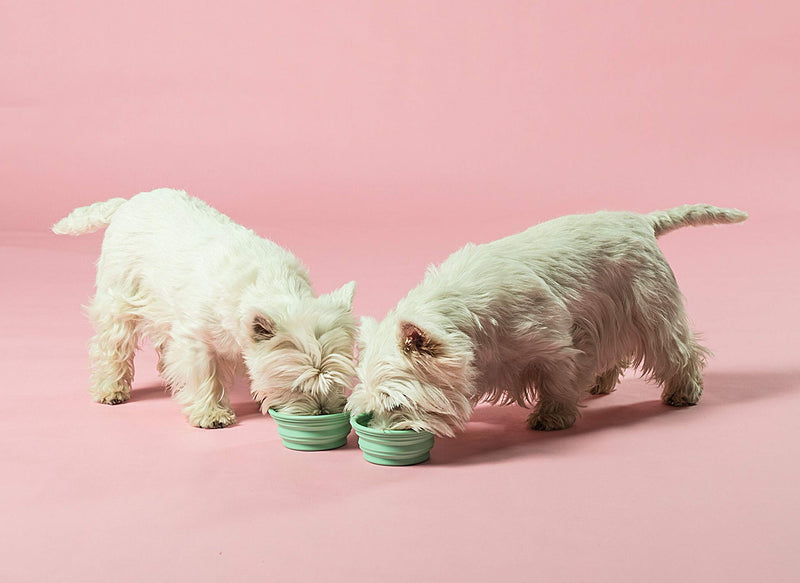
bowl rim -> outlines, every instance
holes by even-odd
[[[385,429],[375,429],[363,424],[361,420],[368,417],[371,418],[374,413],[360,413],[362,414],[350,416],[350,422],[356,432],[362,432],[369,435],[378,437],[383,436],[408,436],[406,437],[418,436],[422,439],[434,435],[430,432],[421,430],[405,429],[401,430]]]
[[[337,418],[337,417],[343,420],[350,418],[350,413],[346,411],[321,415],[297,415],[282,413],[272,408],[268,408],[268,412],[271,417],[277,421],[288,420],[308,421],[321,420],[329,420]]]

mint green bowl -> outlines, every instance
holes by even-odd
[[[359,446],[363,453],[364,459],[374,464],[393,466],[401,466],[419,464],[429,459],[431,450],[434,444],[434,436],[430,432],[407,430],[387,430],[375,429],[368,426],[373,414],[365,413],[349,420],[359,439]]]
[[[347,437],[350,432],[349,414],[345,412],[325,415],[294,415],[281,413],[273,409],[268,409],[270,416],[276,421],[278,433],[282,440],[284,446],[289,449],[303,451],[318,451],[335,449],[345,445]]]

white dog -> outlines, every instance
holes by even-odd
[[[136,195],[129,200],[116,198],[77,209],[53,226],[54,233],[78,235],[107,226],[98,267],[95,294],[88,312],[96,332],[89,348],[93,367],[90,392],[97,402],[115,404],[128,400],[134,372],[133,359],[141,335],[148,336],[159,354],[159,370],[172,389],[192,425],[207,428],[225,427],[236,421],[225,388],[237,371],[249,373],[253,397],[261,402],[264,413],[270,406],[294,414],[318,414],[342,411],[346,400],[344,392],[355,375],[353,359],[356,325],[352,312],[353,282],[328,295],[315,297],[306,269],[290,252],[242,227],[196,198],[181,191],[161,189]]]
[[[659,235],[686,225],[741,222],[748,216],[744,212],[705,205],[692,205],[646,215],[618,212],[563,217],[532,227],[525,232],[483,245],[468,245],[448,258],[440,267],[430,267],[422,283],[410,292],[381,323],[363,318],[358,369],[359,381],[346,406],[354,414],[373,412],[373,424],[383,428],[425,430],[448,437],[464,427],[477,401],[536,405],[527,422],[535,430],[557,430],[572,426],[578,414],[578,403],[583,395],[611,393],[624,369],[632,365],[663,386],[662,400],[670,406],[696,405],[702,393],[702,370],[708,351],[698,344],[689,327],[677,283],[655,240]]]

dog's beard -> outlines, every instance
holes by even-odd
[[[411,381],[401,385],[397,383],[385,384],[378,390],[363,383],[357,386],[348,400],[347,409],[354,415],[365,413],[372,413],[370,426],[378,429],[428,431],[438,436],[453,437],[456,432],[464,428],[471,411],[471,402],[455,394],[449,398],[438,388]]]
[[[350,387],[355,373],[351,357],[341,353],[331,353],[321,359],[317,358],[318,366],[313,366],[314,358],[305,352],[298,350],[294,342],[277,342],[273,348],[250,356],[247,361],[251,376],[251,392],[254,398],[261,403],[262,413],[271,408],[286,413],[300,415],[314,415],[338,413],[343,412],[346,402],[345,390]]]
[[[370,422],[370,426],[377,429],[392,430],[403,430],[426,431],[435,435],[451,437],[455,435],[455,431],[459,430],[463,427],[454,417],[430,412],[418,411],[410,411],[403,409],[397,409],[388,411],[374,411]]]
[[[326,395],[323,400],[295,390],[286,391],[272,390],[269,396],[261,401],[262,412],[266,412],[270,408],[283,413],[294,415],[324,415],[344,412],[346,398],[343,391]]]

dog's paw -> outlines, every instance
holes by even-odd
[[[627,365],[627,363],[622,363],[617,367],[609,370],[602,374],[596,376],[594,386],[588,391],[592,395],[602,395],[609,394],[614,391],[616,386],[620,380],[622,372]]]
[[[113,390],[105,392],[93,394],[93,399],[99,403],[113,405],[117,405],[125,402],[130,399],[130,390]]]
[[[667,405],[675,407],[684,407],[696,405],[699,401],[702,395],[703,389],[701,384],[689,382],[682,385],[678,389],[667,391],[666,389],[662,395],[662,401]]]
[[[217,408],[209,411],[204,411],[192,414],[189,419],[190,423],[194,426],[207,429],[215,429],[227,427],[235,423],[236,419],[235,414],[230,408]]]
[[[552,431],[566,429],[572,426],[577,418],[577,414],[573,413],[546,413],[539,411],[534,411],[527,419],[528,426],[533,430],[542,431]]]
[[[667,405],[674,407],[684,407],[696,405],[699,401],[700,395],[695,395],[674,394],[662,397],[662,401]]]
[[[689,400],[683,396],[676,395],[672,395],[663,399],[663,402],[667,405],[674,407],[682,407],[693,406],[697,404],[697,401],[693,401]]]
[[[588,391],[592,395],[605,395],[609,394],[614,391],[614,385],[610,386],[610,387],[604,383],[600,381],[600,377],[598,377],[598,382]]]
[[[596,378],[595,385],[588,391],[592,395],[607,395],[614,391],[619,378],[607,374],[605,375],[598,375]]]

